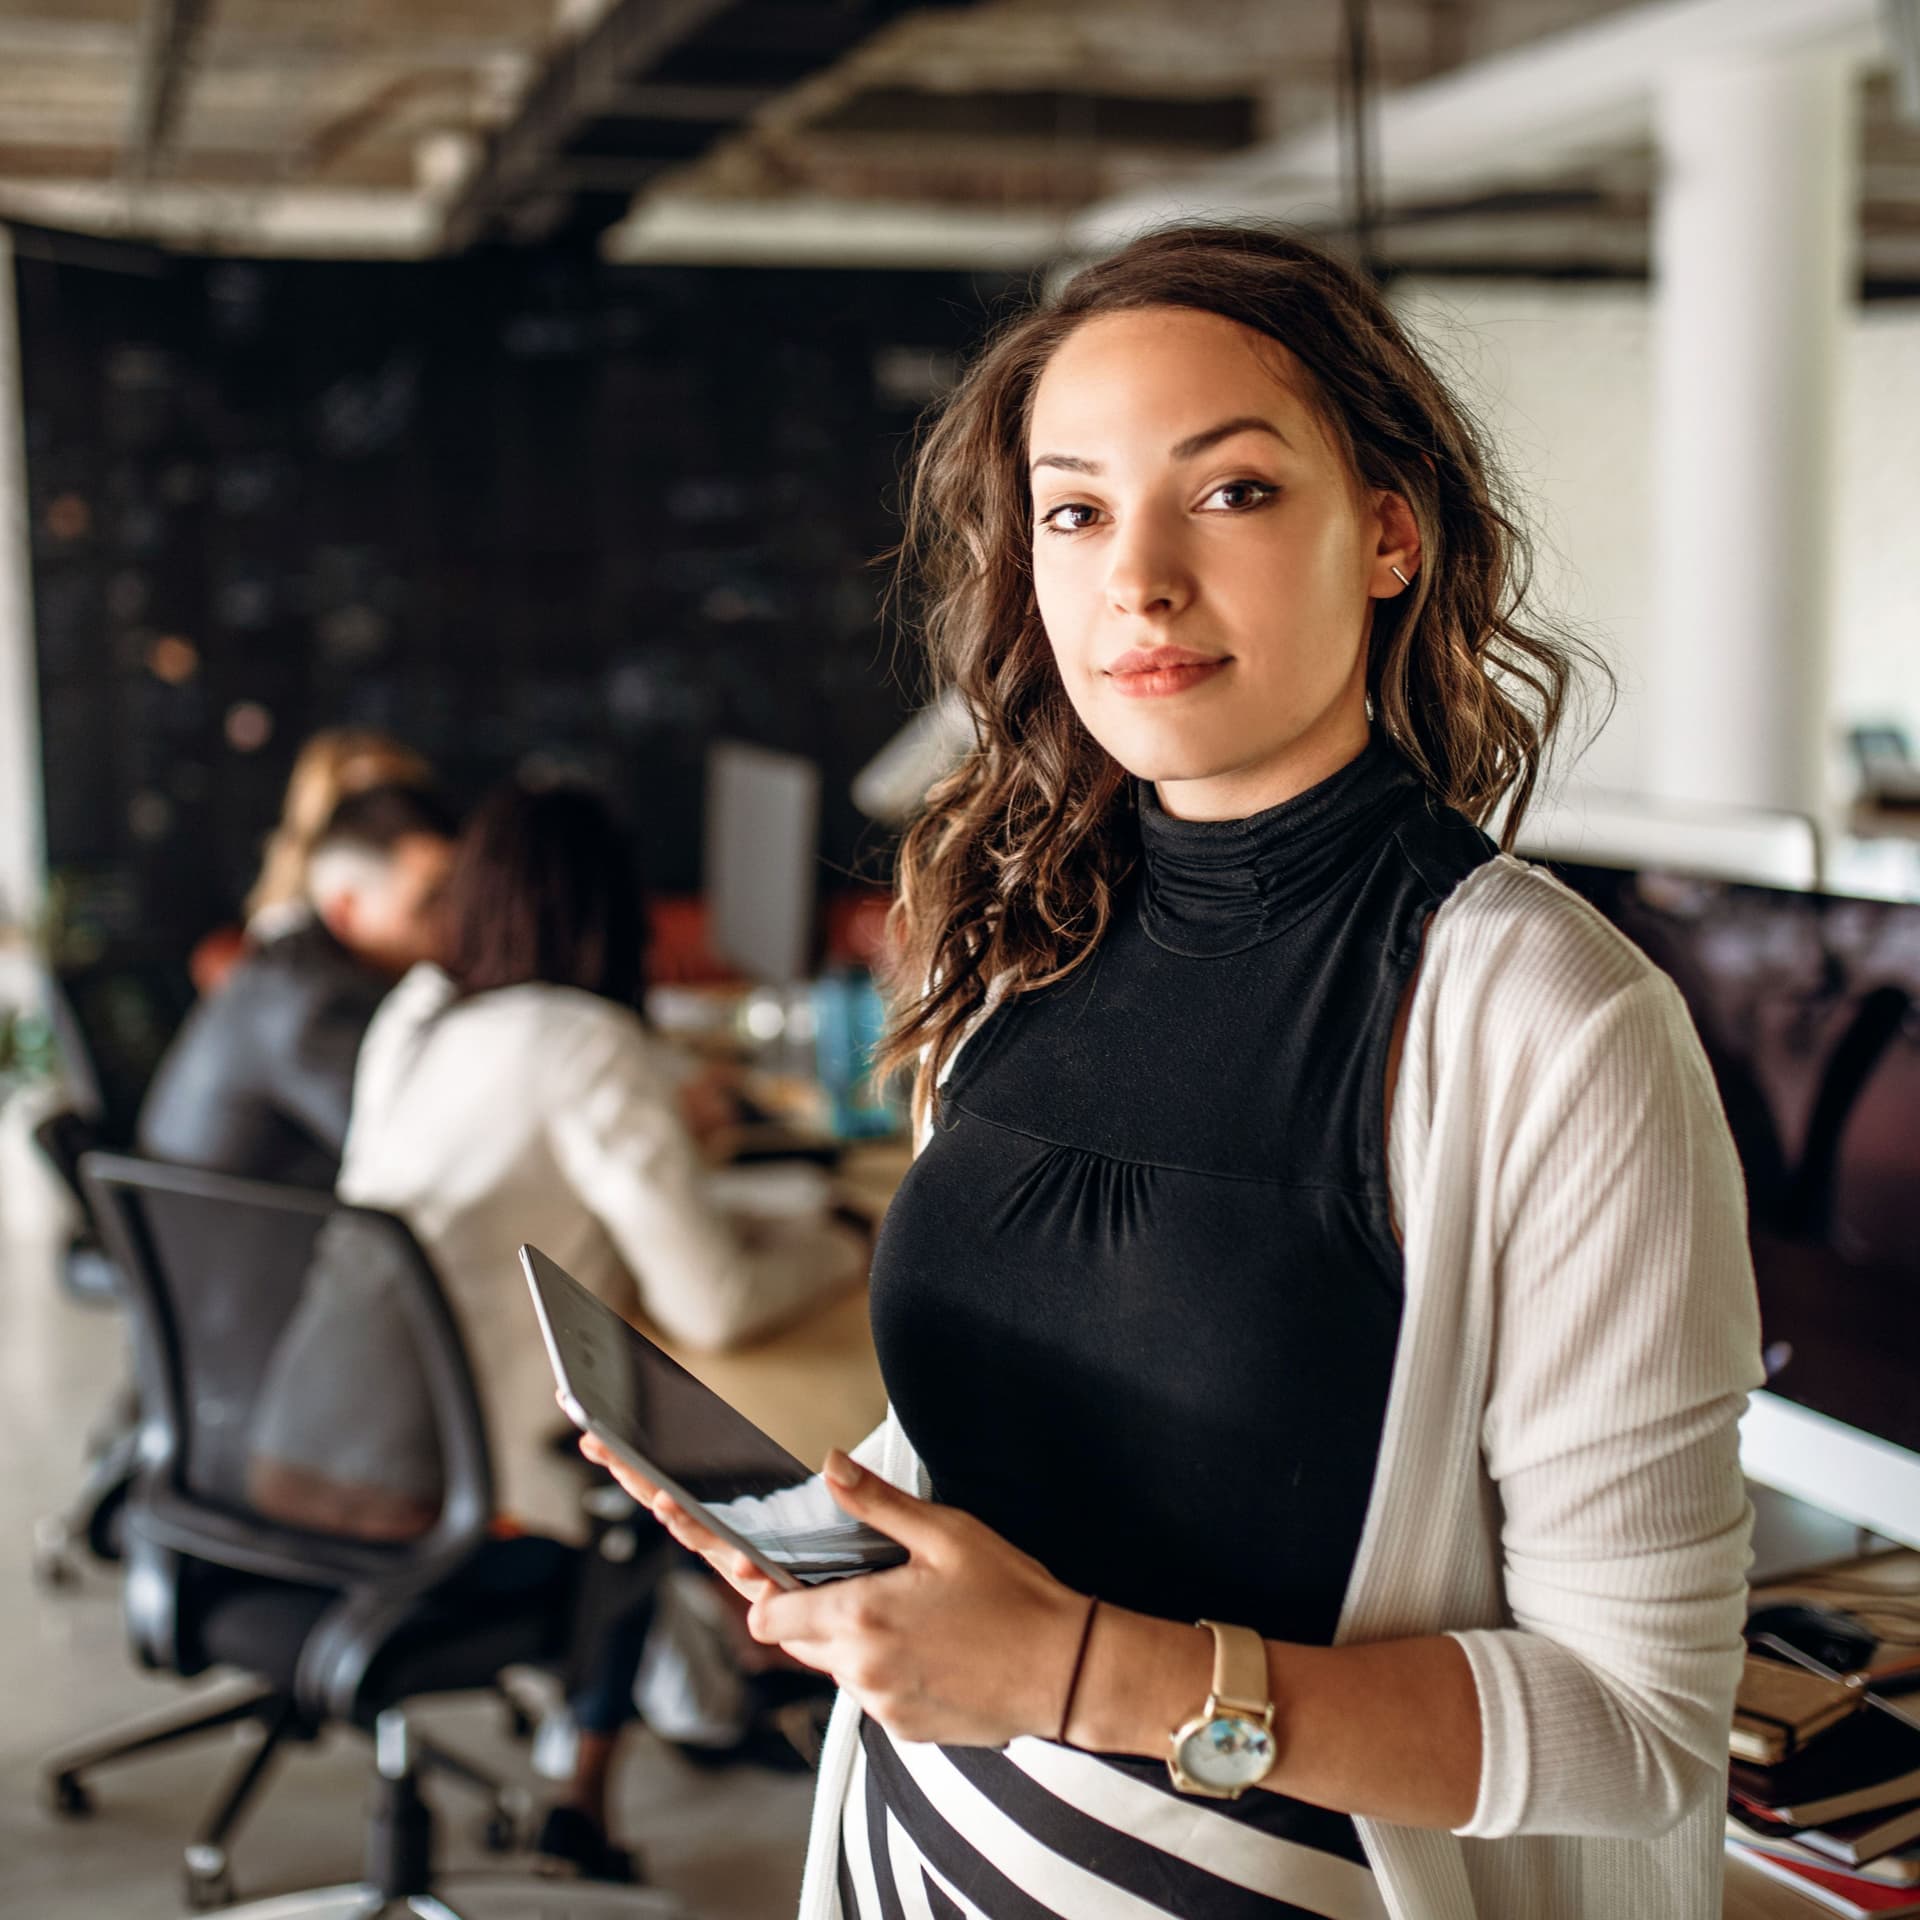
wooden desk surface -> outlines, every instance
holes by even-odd
[[[801,1321],[749,1347],[722,1354],[690,1354],[668,1345],[681,1363],[803,1461],[818,1466],[831,1446],[850,1447],[868,1434],[884,1415],[885,1396],[872,1343],[866,1289],[861,1287],[835,1298]],[[911,1161],[911,1149],[902,1142],[850,1148],[836,1177],[850,1202],[878,1219]]]

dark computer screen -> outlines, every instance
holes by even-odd
[[[1699,878],[1555,862],[1554,869],[1674,978],[1687,1002],[1717,1080],[1747,1180],[1753,1248],[1772,1392],[1920,1454],[1920,911],[1920,905],[1791,892]]]

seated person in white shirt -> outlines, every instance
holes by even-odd
[[[430,1255],[457,1313],[481,1387],[505,1506],[519,1518],[562,1532],[576,1524],[574,1469],[544,1445],[554,1423],[552,1379],[514,1254],[530,1241],[623,1311],[636,1311],[675,1343],[721,1349],[772,1329],[865,1273],[866,1241],[822,1213],[783,1220],[729,1218],[712,1200],[708,1170],[681,1116],[677,1060],[639,1015],[646,916],[630,842],[600,799],[583,789],[507,787],[482,802],[460,839],[445,893],[445,964],[415,967],[380,1008],[363,1043],[338,1194],[345,1200],[401,1215]]]
[[[631,845],[601,800],[582,789],[505,786],[480,805],[461,836],[444,895],[444,963],[417,965],[381,1006],[361,1047],[339,1197],[401,1216],[432,1261],[459,1322],[478,1385],[504,1511],[520,1524],[565,1540],[581,1535],[578,1471],[547,1444],[556,1423],[551,1375],[515,1252],[531,1241],[611,1302],[687,1346],[718,1349],[767,1331],[864,1275],[868,1241],[827,1215],[731,1219],[711,1199],[708,1171],[681,1115],[677,1064],[639,1015],[646,916]],[[319,1260],[302,1310],[276,1354],[266,1420],[255,1435],[254,1496],[261,1506],[332,1529],[391,1536],[421,1529],[437,1509],[437,1456],[406,1391],[370,1390],[367,1369],[391,1365],[392,1342],[373,1338],[363,1276]],[[574,1804],[603,1826],[604,1774],[618,1727],[583,1727]]]

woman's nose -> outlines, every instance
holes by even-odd
[[[1192,580],[1174,541],[1165,530],[1145,521],[1119,530],[1110,548],[1110,562],[1106,583],[1107,596],[1113,612],[1134,617],[1177,612],[1192,597]]]

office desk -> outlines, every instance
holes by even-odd
[[[808,1464],[817,1466],[830,1446],[852,1447],[882,1418],[886,1404],[869,1327],[867,1293],[862,1286],[827,1302],[805,1318],[751,1346],[724,1354],[689,1354],[663,1342],[683,1365]],[[850,1147],[835,1178],[848,1202],[877,1221],[911,1161],[910,1149],[901,1142]]]

